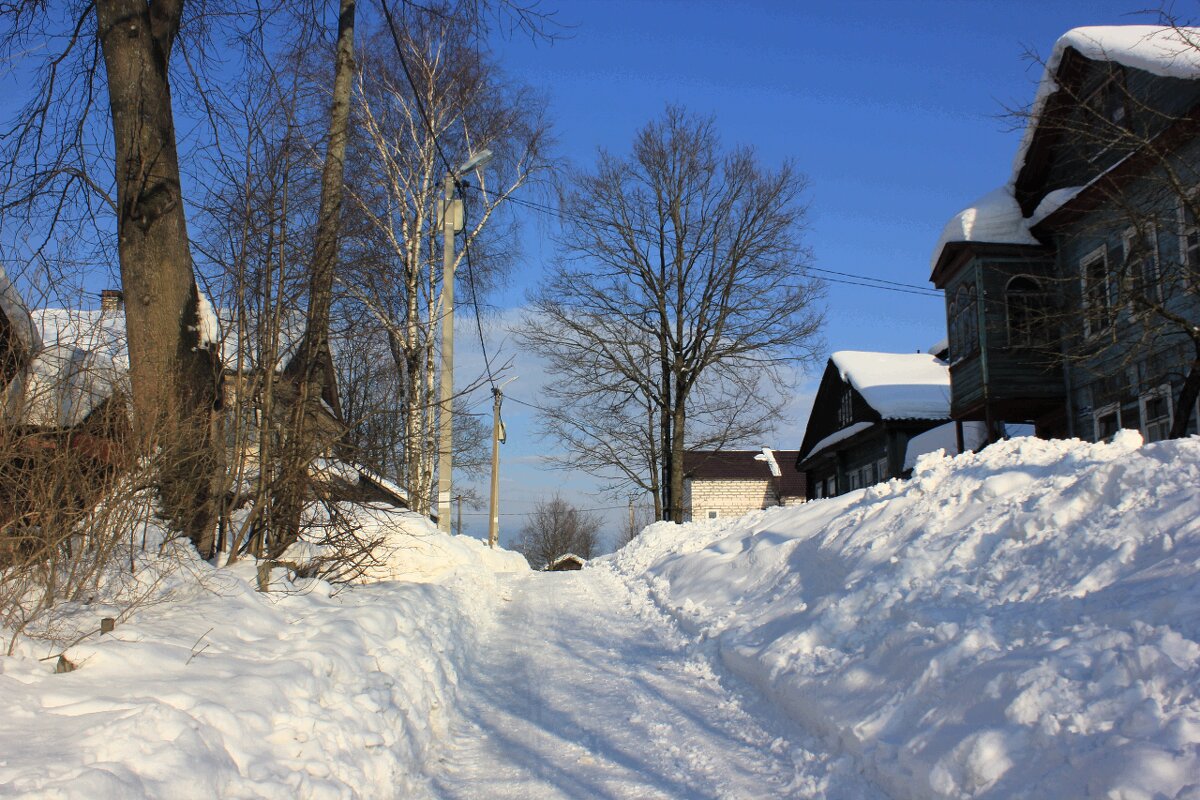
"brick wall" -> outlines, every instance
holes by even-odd
[[[743,515],[748,512],[780,504],[772,481],[748,479],[729,480],[707,479],[692,479],[684,482],[684,506],[691,519],[699,521],[710,518],[710,512],[715,512],[718,518]]]

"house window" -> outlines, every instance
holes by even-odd
[[[1110,77],[1084,100],[1084,105],[1090,114],[1093,120],[1100,120],[1114,126],[1123,126],[1128,115],[1128,110],[1126,104],[1126,90],[1122,78],[1122,74],[1118,72]]]
[[[1172,408],[1172,397],[1169,385],[1163,384],[1140,396],[1139,401],[1142,424],[1142,431],[1145,441],[1150,442],[1159,441],[1167,438],[1173,421]]]
[[[853,420],[853,401],[851,387],[845,387],[841,397],[838,417],[840,427],[844,428],[850,425]]]
[[[1005,295],[1008,341],[1010,347],[1028,347],[1045,343],[1047,324],[1048,301],[1046,296],[1037,280],[1028,276],[1016,276],[1009,281],[1006,288]]]
[[[1200,191],[1193,191],[1181,202],[1179,210],[1180,228],[1180,257],[1183,264],[1190,268],[1200,267],[1200,225],[1197,221],[1197,206],[1200,201]]]
[[[707,519],[718,519],[718,512],[711,510],[707,512]]]
[[[828,497],[836,496],[837,492],[836,485],[836,476],[831,476],[825,480],[825,496]]]
[[[848,473],[849,490],[854,490],[860,488],[860,476],[859,471],[855,470]]]
[[[872,485],[877,482],[874,479],[874,464],[869,464],[864,466],[860,470],[860,485],[864,487]]]
[[[823,481],[817,481],[814,485],[813,495],[813,499],[821,499],[823,495],[822,493],[823,485]]]
[[[1084,327],[1086,335],[1094,335],[1107,329],[1111,326],[1112,308],[1106,246],[1101,246],[1087,255],[1080,263],[1080,271],[1085,314]]]
[[[1124,262],[1124,283],[1130,287],[1132,311],[1138,311],[1139,301],[1152,304],[1162,302],[1162,292],[1157,251],[1157,236],[1153,226],[1142,230],[1130,226],[1122,235]]]
[[[886,457],[884,457],[877,460],[875,464],[875,482],[880,483],[889,479],[888,461]]]
[[[1097,409],[1093,414],[1095,441],[1105,441],[1121,429],[1121,418],[1120,405],[1115,403]]]

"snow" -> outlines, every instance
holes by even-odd
[[[782,477],[782,473],[778,464],[774,456],[774,451],[768,447],[763,447],[761,453],[753,457],[758,461],[765,461],[772,475],[777,478]]]
[[[862,431],[870,429],[875,423],[865,421],[854,423],[827,436],[816,443],[813,447],[804,457],[808,458],[821,452],[831,446],[847,439]]]
[[[1042,112],[1049,99],[1059,88],[1055,77],[1066,50],[1071,47],[1090,60],[1114,63],[1160,76],[1191,80],[1200,78],[1200,27],[1168,27],[1148,25],[1124,26],[1092,26],[1072,29],[1059,38],[1047,59],[1024,134],[1014,160],[1012,183],[1024,167],[1027,153]]]
[[[820,735],[830,752],[845,753],[890,796],[901,799],[1046,797],[1193,798],[1200,796],[1200,498],[1200,438],[1143,445],[1137,432],[1124,431],[1109,444],[1015,438],[952,459],[930,454],[918,460],[914,477],[795,507],[756,512],[738,520],[652,526],[609,561],[628,582],[640,582],[683,627],[714,642],[723,665],[755,686],[797,722]]]
[[[1071,200],[1087,187],[1082,186],[1057,189],[1047,193],[1042,199],[1028,220],[1029,227],[1033,227]]]
[[[1011,185],[1006,185],[988,193],[958,213],[945,225],[933,252],[930,267],[935,268],[946,245],[953,242],[975,242],[1003,244],[1035,245],[1040,243],[1029,231],[1029,226],[1012,192]]]
[[[320,580],[289,580],[281,569],[274,572],[270,594],[254,591],[255,564],[247,562],[219,570],[178,548],[172,558],[141,558],[135,588],[147,598],[107,636],[91,635],[65,650],[76,671],[56,675],[39,658],[62,650],[49,641],[21,640],[16,657],[0,657],[0,693],[6,700],[0,721],[0,795],[7,797],[113,798],[384,798],[429,796],[423,765],[432,758],[430,748],[445,735],[461,669],[475,655],[505,572],[529,569],[519,554],[494,552],[478,541],[446,536],[427,527],[422,537],[395,530],[394,568],[407,579],[337,590]],[[117,610],[100,602],[76,608],[74,622],[86,629]]]
[[[198,349],[211,349],[221,341],[221,333],[217,314],[206,294],[196,285],[198,300],[197,314],[198,318],[198,328],[197,332],[199,341]]]
[[[519,555],[440,533],[415,513],[362,512],[361,522],[387,531],[390,547],[375,583],[341,587],[275,570],[267,594],[254,591],[254,563],[215,568],[180,546],[139,558],[131,588],[145,598],[107,636],[96,635],[97,618],[118,615],[106,590],[88,602],[64,607],[56,640],[19,638],[16,655],[0,658],[0,795],[7,797],[112,798],[806,797],[834,800],[1086,797],[1200,798],[1200,468],[1200,437],[1143,445],[1137,432],[1121,431],[1110,444],[1016,438],[952,458],[930,453],[917,459],[914,478],[734,519],[652,525],[621,551],[572,572],[532,572]],[[64,651],[77,670],[54,675],[50,658]]]
[[[29,365],[18,417],[26,424],[49,426],[67,426],[77,424],[117,389],[128,389],[128,358],[126,349],[124,320],[108,314],[43,309],[32,312],[31,322],[42,344]]]
[[[951,422],[914,436],[909,440],[906,450],[903,469],[908,470],[914,467],[918,458],[923,455],[941,450],[943,454],[958,455],[956,424]],[[978,422],[963,422],[964,450],[977,450],[987,439],[986,424]]]
[[[684,631],[657,608],[643,583],[626,581],[606,565],[575,571],[514,574],[505,578],[496,601],[499,607],[471,673],[457,688],[458,711],[431,767],[432,784],[438,798],[471,800],[555,800],[601,798],[672,800],[683,798],[822,798],[842,800],[885,800],[855,772],[851,758],[828,752],[712,659],[711,643]]]
[[[950,376],[946,363],[927,353],[899,354],[853,351],[839,351],[832,354],[831,359],[840,372],[842,379],[849,382],[884,419],[945,419],[949,417],[950,397]]]

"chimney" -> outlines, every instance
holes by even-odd
[[[105,289],[100,292],[101,313],[120,312],[123,308],[123,294],[120,290],[110,289]]]

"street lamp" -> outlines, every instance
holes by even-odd
[[[443,266],[441,300],[442,307],[439,448],[439,469],[437,503],[439,529],[447,533],[451,531],[453,400],[454,275],[455,269],[454,235],[464,227],[463,201],[454,198],[454,191],[460,176],[469,171],[482,168],[495,157],[491,150],[485,149],[468,158],[455,171],[446,173],[444,180],[444,198],[441,221],[443,233]]]

